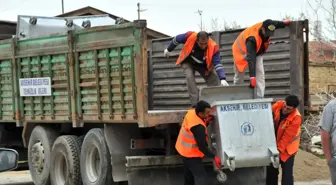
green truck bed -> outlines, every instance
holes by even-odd
[[[71,31],[67,34],[19,41],[12,39],[1,41],[0,46],[0,76],[1,80],[0,91],[0,122],[16,122],[19,126],[26,122],[53,122],[57,123],[72,122],[74,126],[81,126],[85,122],[113,123],[118,122],[137,122],[144,116],[143,110],[144,103],[138,104],[137,99],[141,101],[144,95],[142,88],[144,85],[142,76],[143,66],[143,57],[144,44],[146,39],[144,34],[145,22],[138,22],[119,25],[98,27],[82,30]],[[51,77],[51,96],[21,96],[20,88],[24,88],[26,81],[21,84],[18,79],[39,78],[42,77]],[[25,89],[21,92],[32,93],[36,92]]]

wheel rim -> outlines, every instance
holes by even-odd
[[[98,148],[94,146],[88,153],[88,155],[86,155],[86,165],[87,176],[91,182],[93,182],[97,181],[98,177],[101,172],[100,159]]]
[[[37,141],[33,146],[31,150],[31,157],[32,165],[34,169],[37,174],[41,174],[43,172],[44,166],[45,153],[44,148],[41,141]]]
[[[54,162],[55,166],[55,180],[57,184],[64,185],[67,178],[68,164],[66,160],[66,158],[64,154],[62,153],[58,153],[60,154],[57,154]]]

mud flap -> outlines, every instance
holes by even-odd
[[[184,171],[181,158],[178,156],[127,156],[126,159],[127,160],[126,167],[127,171],[128,185],[179,185],[184,184]],[[237,169],[233,172],[226,170],[222,170],[227,176],[227,181],[224,183],[220,183],[217,179],[217,174],[214,170],[212,162],[209,160],[204,160],[204,164],[207,172],[208,178],[208,185],[252,185],[250,184],[266,185],[266,168],[264,167],[243,168]]]

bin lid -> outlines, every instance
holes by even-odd
[[[200,100],[203,100],[211,104],[216,101],[226,101],[239,100],[250,99],[254,99],[255,89],[252,89],[245,85],[234,85],[232,86],[225,86],[205,87],[200,89]]]

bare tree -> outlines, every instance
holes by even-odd
[[[318,41],[318,43],[315,42],[313,47],[310,52],[314,53],[319,58],[319,62],[334,63],[336,69],[336,43],[335,38],[336,40],[336,0],[306,0],[307,4],[307,8],[301,12],[298,16],[287,15],[283,16],[283,19],[300,20],[309,19],[309,32],[312,37],[310,37],[313,41]]]
[[[230,23],[224,20],[222,24],[218,21],[218,18],[212,18],[211,21],[211,30],[209,31],[225,31],[234,30],[242,28],[241,25],[239,25],[236,21],[230,22]]]
[[[306,0],[308,7],[302,14],[304,15],[301,17],[309,19],[310,23],[310,32],[314,37],[315,39],[320,41],[327,42],[330,44],[336,44],[330,41],[336,38],[336,0]],[[325,18],[321,18],[321,15],[325,15]]]

